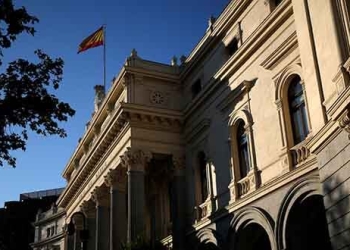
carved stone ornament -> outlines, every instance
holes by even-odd
[[[347,109],[344,114],[340,117],[339,122],[340,127],[345,130],[345,131],[349,133],[349,140],[350,138],[350,104],[347,108]]]
[[[122,166],[128,169],[128,171],[139,171],[143,172],[147,163],[151,158],[151,153],[137,149],[134,150],[129,147],[128,147],[126,152],[120,157]]]
[[[125,168],[123,168],[119,167],[119,168],[109,171],[109,172],[105,177],[105,182],[107,186],[111,187],[111,191],[112,190],[115,188],[121,191],[124,191],[126,184],[127,178]]]
[[[96,215],[96,211],[94,202],[91,200],[87,200],[89,201],[84,201],[80,206],[81,210],[86,216],[86,217],[90,218],[95,216]]]
[[[92,200],[96,203],[96,206],[100,206],[100,205],[104,206],[108,206],[109,198],[109,192],[107,188],[105,187],[98,187],[97,189],[96,187],[92,193],[91,192],[92,196]]]
[[[180,170],[184,170],[186,167],[185,160],[185,156],[183,155],[179,156],[173,156],[173,163],[174,169],[175,171]]]
[[[160,105],[165,103],[165,98],[164,94],[159,91],[152,91],[150,95],[150,99],[151,103]]]

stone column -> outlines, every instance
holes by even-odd
[[[126,172],[125,168],[119,167],[117,169],[111,170],[105,178],[105,181],[110,190],[110,250],[121,250],[121,244],[126,243],[127,227],[126,196]]]
[[[109,217],[109,196],[108,198],[109,191],[107,187],[103,186],[95,189],[92,194],[93,199],[96,205],[96,237],[95,235],[96,250],[109,250],[109,228],[110,224]]]
[[[95,240],[96,236],[96,208],[95,203],[91,200],[87,201],[85,201],[81,206],[81,211],[85,214],[86,218],[86,228],[88,231],[88,237],[89,235],[88,241],[84,244],[87,244],[87,248],[83,250],[95,250],[96,242]]]
[[[185,243],[185,227],[186,209],[185,211],[186,205],[186,192],[185,169],[185,160],[184,156],[173,156],[174,177],[173,178],[173,195],[172,199],[173,209],[172,217],[173,229],[173,250],[180,250],[186,248]]]
[[[149,153],[147,156],[144,151],[138,150],[131,150],[129,147],[123,156],[121,156],[122,164],[127,169],[128,181],[128,218],[127,241],[130,242],[135,241],[138,236],[145,237],[145,182],[144,178],[145,174],[145,165],[150,157]]]

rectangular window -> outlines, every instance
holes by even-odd
[[[235,38],[234,38],[227,47],[227,49],[229,56],[231,56],[237,52],[238,48],[238,40]]]
[[[201,80],[199,79],[192,85],[191,89],[192,93],[192,99],[194,99],[199,93],[202,89]]]

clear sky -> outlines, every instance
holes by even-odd
[[[103,24],[107,24],[107,89],[113,76],[117,75],[130,51],[135,47],[140,57],[146,59],[166,63],[170,63],[172,56],[188,55],[205,32],[210,15],[218,16],[230,0],[89,0],[14,0],[15,6],[25,6],[29,13],[36,16],[40,19],[40,23],[35,26],[37,31],[34,37],[27,35],[21,35],[12,48],[4,51],[4,62],[20,57],[34,60],[33,53],[38,47],[53,57],[62,57],[65,63],[64,70],[64,77],[60,88],[56,93],[60,99],[71,104],[77,114],[62,126],[68,131],[68,137],[63,139],[56,137],[46,137],[31,135],[25,152],[19,151],[15,153],[17,160],[17,168],[13,169],[7,166],[0,169],[0,208],[7,200],[18,200],[20,193],[66,186],[61,174],[78,143],[78,139],[83,135],[86,122],[90,120],[93,109],[94,85],[103,83],[103,58],[102,47],[92,49],[77,55],[78,46],[82,40],[96,30]]]

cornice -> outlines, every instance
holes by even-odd
[[[90,125],[87,130],[84,134],[73,154],[69,160],[62,174],[64,178],[66,178],[68,173],[74,169],[74,162],[77,157],[79,154],[83,154],[85,142],[86,144],[88,140],[94,133],[94,129],[96,125],[100,122],[102,124],[103,122],[101,118],[103,114],[104,115],[106,116],[107,110],[107,108],[108,110],[110,105],[108,105],[111,101],[112,97],[114,97],[115,99],[116,92],[121,93],[123,89],[123,82],[122,80],[126,73],[125,67],[123,67],[119,74],[114,80],[112,85],[112,89],[108,91],[107,95],[104,99],[99,110],[94,115],[90,121]]]
[[[66,212],[65,211],[61,211],[59,212],[58,212],[49,217],[47,217],[41,220],[33,222],[32,224],[33,226],[37,226],[42,224],[46,224],[45,223],[53,221],[58,218],[65,215]]]
[[[179,129],[181,129],[183,118],[182,114],[180,111],[149,107],[142,105],[122,102],[119,111],[114,115],[116,116],[110,123],[106,130],[101,132],[102,134],[94,144],[92,149],[91,149],[78,170],[78,172],[72,179],[67,186],[63,194],[59,198],[57,202],[59,206],[65,207],[70,205],[72,201],[76,199],[79,192],[88,178],[100,164],[99,163],[107,153],[114,143],[115,140],[119,140],[119,135],[126,123],[131,125],[134,124],[140,124],[140,121],[147,121],[157,125],[168,129],[175,126]]]
[[[69,212],[66,217],[70,217],[72,212],[80,204],[76,204],[75,207],[72,207],[75,201],[78,200],[83,200],[83,197],[91,195],[91,191],[94,186],[96,185],[96,181],[101,177],[103,172],[106,165],[105,163],[107,158],[111,153],[117,144],[119,144],[121,140],[125,135],[126,133],[130,128],[128,122],[122,129],[122,131],[118,134],[114,140],[110,145],[103,156],[102,156],[96,164],[94,168],[86,175],[86,178],[81,181],[81,185],[77,188],[72,197],[68,202],[66,206],[70,208],[69,210],[67,208],[67,214]],[[98,179],[93,180],[94,176],[98,175]],[[86,188],[90,191],[89,192],[85,192],[83,191],[87,189]],[[120,146],[125,147],[125,144]]]
[[[128,73],[144,76],[161,80],[164,80],[168,82],[178,84],[180,83],[179,77],[176,73],[176,75],[163,72],[155,71],[154,71],[147,69],[131,67],[126,67],[126,68],[128,71]]]
[[[272,33],[281,22],[289,17],[293,13],[292,10],[291,0],[285,0],[278,8],[267,17],[264,21],[253,33],[245,42],[239,49],[236,54],[229,59],[218,71],[211,79],[206,85],[202,92],[189,103],[184,110],[185,120],[187,120],[190,115],[201,106],[203,102],[207,100],[220,85],[224,81],[228,78],[229,74],[235,71],[240,65],[244,63],[247,58],[253,53],[255,53],[257,48],[259,47],[261,43],[265,42],[267,37]]]
[[[215,79],[223,80],[227,78],[249,58],[267,39],[271,34],[275,32],[279,25],[285,20],[293,14],[293,8],[290,0],[284,0],[279,6],[279,7],[268,16],[247,39],[238,50],[235,55],[230,58],[221,68],[214,76]]]
[[[159,116],[171,119],[177,119],[180,121],[184,120],[183,119],[182,112],[175,110],[160,108],[142,105],[141,104],[129,103],[122,102],[121,105],[123,112],[130,113],[136,113],[144,115],[155,116]]]
[[[284,40],[282,44],[267,57],[261,64],[261,66],[268,70],[273,70],[278,63],[280,61],[284,58],[288,56],[292,50],[296,49],[298,44],[296,31],[294,31],[288,38]]]
[[[233,20],[237,19],[240,14],[244,11],[246,6],[252,1],[250,0],[242,0],[240,1],[231,1],[213,24],[212,31],[207,31],[202,38],[194,48],[188,57],[185,62],[185,66],[182,71],[180,75],[181,79],[185,78],[196,65],[200,60],[220,37],[223,32],[228,29],[232,22],[228,22],[229,19]]]
[[[185,137],[187,142],[191,142],[193,140],[203,131],[204,131],[209,128],[211,123],[210,119],[207,118],[200,121],[200,122],[195,125],[197,126],[192,127],[192,129],[186,133],[185,132]]]
[[[81,183],[89,174],[95,167],[96,165],[116,138],[126,124],[126,117],[122,111],[120,107],[117,113],[116,112],[104,131],[101,132],[101,134],[91,148],[81,164],[76,175],[70,180],[67,186],[57,201],[57,204],[62,207],[65,207],[68,203],[77,190],[81,185]]]
[[[347,106],[350,102],[350,86],[346,88],[337,98],[327,111],[327,115],[328,115],[334,120],[338,119],[341,114],[347,107]]]
[[[34,242],[30,244],[33,248],[43,246],[41,245],[45,245],[52,242],[57,241],[63,238],[64,238],[65,234],[66,233],[62,232],[61,233],[49,238],[46,238],[40,241],[36,242]]]

